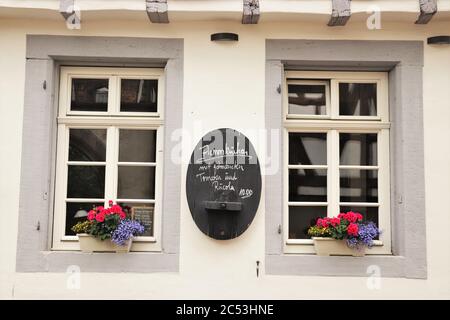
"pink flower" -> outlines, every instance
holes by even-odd
[[[348,235],[352,236],[356,236],[358,235],[358,231],[359,229],[357,224],[355,223],[350,223],[347,229],[347,231]]]
[[[335,227],[340,224],[341,220],[340,218],[331,218],[330,222],[333,227]]]
[[[120,218],[121,219],[125,219],[126,215],[124,212],[120,212],[119,216]]]
[[[111,212],[114,213],[118,213],[122,212],[122,209],[119,205],[115,204],[117,205],[113,205],[111,208]]]
[[[110,207],[113,205],[113,201],[111,200],[110,199],[108,203]]]
[[[103,212],[99,212],[101,213],[97,214],[95,218],[96,218],[96,221],[101,222],[103,222],[105,219],[105,214]]]
[[[329,226],[329,222],[328,219],[330,219],[326,217],[324,218],[319,218],[316,223],[316,226],[324,228],[327,228]]]
[[[94,210],[90,210],[88,213],[87,219],[90,221],[95,219],[96,213]]]
[[[322,218],[318,218],[316,224],[317,227],[321,227],[322,225],[323,218],[322,220]]]

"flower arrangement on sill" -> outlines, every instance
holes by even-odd
[[[75,224],[71,229],[78,235],[80,242],[80,249],[85,252],[104,251],[125,252],[129,251],[133,237],[144,233],[145,229],[143,225],[138,221],[129,219],[121,206],[109,200],[109,207],[98,206],[89,211],[87,216],[87,220]]]
[[[316,251],[318,255],[326,255],[335,254],[360,256],[364,254],[365,249],[373,246],[374,239],[380,235],[380,231],[372,221],[363,221],[363,217],[360,213],[350,211],[346,213],[341,213],[336,217],[331,218],[329,217],[318,218],[315,225],[308,228],[308,236],[313,238]],[[338,240],[335,243],[322,241],[331,239]],[[347,246],[342,246],[343,242]],[[328,246],[328,248],[323,247]]]

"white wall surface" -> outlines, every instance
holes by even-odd
[[[416,26],[410,21],[403,23],[384,23],[381,30],[369,31],[363,19],[350,20],[344,28],[328,28],[325,23],[277,22],[262,22],[257,25],[242,25],[236,22],[177,22],[166,25],[155,25],[143,19],[124,21],[101,20],[84,22],[80,31],[67,30],[63,21],[33,20],[4,20],[0,21],[0,202],[2,206],[0,225],[0,298],[117,298],[194,299],[229,298],[266,299],[338,298],[353,299],[368,298],[380,299],[401,298],[450,298],[450,232],[450,211],[447,204],[450,191],[450,46],[425,46],[424,92],[425,160],[428,280],[415,280],[382,278],[380,290],[368,290],[366,277],[316,277],[264,276],[264,193],[256,217],[249,229],[240,237],[232,241],[220,242],[209,239],[198,230],[189,212],[183,187],[181,196],[180,272],[176,274],[123,274],[81,273],[81,289],[69,290],[66,285],[67,275],[54,273],[15,273],[15,259],[18,217],[25,58],[25,34],[39,34],[184,38],[184,104],[180,110],[183,114],[183,126],[194,138],[184,141],[184,157],[188,156],[199,138],[211,129],[227,126],[239,129],[246,133],[251,129],[264,129],[265,63],[265,38],[296,39],[426,40],[429,35],[450,34],[450,22],[436,21],[424,26]],[[210,41],[210,34],[221,31],[236,32],[241,36],[238,43],[215,43]],[[262,274],[256,279],[256,260],[262,261]],[[195,123],[200,121],[202,131],[195,129]],[[180,183],[184,186],[185,166]]]

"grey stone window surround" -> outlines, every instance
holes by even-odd
[[[368,267],[372,265],[378,266],[382,276],[427,279],[425,209],[424,172],[422,72],[423,66],[423,42],[419,41],[312,40],[276,40],[268,39],[266,43],[266,103],[265,112],[267,129],[283,129],[282,95],[277,92],[278,86],[282,83],[284,70],[335,70],[358,71],[389,71],[389,102],[391,127],[390,136],[391,200],[392,255],[367,256],[362,258],[346,257],[320,257],[315,255],[287,254],[283,253],[283,235],[278,232],[278,227],[283,224],[283,197],[279,190],[283,190],[282,169],[276,174],[265,178],[266,235],[265,246],[266,274],[278,275],[369,276]],[[279,149],[284,145],[280,136]],[[280,154],[279,163],[283,163]]]
[[[69,251],[50,251],[53,216],[53,195],[55,171],[57,98],[59,85],[59,66],[64,65],[140,67],[165,67],[165,128],[164,144],[165,150],[171,150],[175,142],[171,140],[171,133],[182,126],[183,80],[183,40],[147,38],[28,35],[26,41],[25,96],[24,100],[22,152],[19,217],[16,268],[16,272],[66,272],[68,266],[73,265],[79,266],[82,272],[179,272],[179,231],[181,167],[170,160],[170,152],[164,153],[162,220],[162,252],[140,252],[124,254],[92,253],[85,253]]]

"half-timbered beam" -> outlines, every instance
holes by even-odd
[[[416,24],[427,24],[432,18],[437,11],[437,0],[419,0],[420,10],[420,14],[418,18],[415,23]]]
[[[332,12],[331,17],[328,23],[328,26],[344,26],[347,22],[349,19],[351,15],[351,0],[332,0]]]
[[[146,0],[146,8],[147,14],[149,18],[152,23],[169,23],[168,14],[167,0]]]
[[[257,24],[260,16],[260,12],[259,1],[257,0],[243,0],[243,9],[242,24]]]
[[[74,12],[74,1],[76,0],[60,0],[60,3],[59,10],[64,19],[67,20]]]

